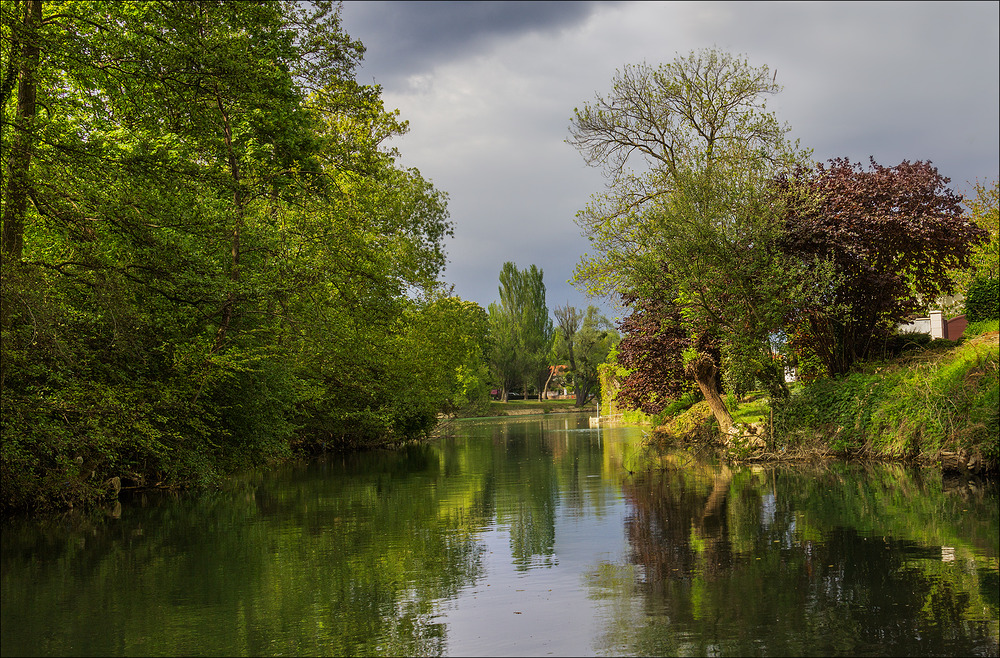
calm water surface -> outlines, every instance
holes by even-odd
[[[455,422],[438,440],[398,450],[337,457],[254,475],[212,494],[134,498],[104,516],[70,516],[46,522],[5,521],[0,549],[0,647],[4,656],[23,655],[936,655],[997,655],[1000,632],[998,561],[998,494],[996,482],[944,481],[940,474],[898,468],[843,465],[784,468],[731,468],[699,462],[686,455],[653,456],[643,450],[641,429],[589,428],[587,416],[552,415],[516,419]]]

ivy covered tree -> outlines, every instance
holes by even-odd
[[[792,341],[801,349],[817,355],[830,375],[846,373],[855,362],[880,352],[885,340],[906,317],[956,288],[952,273],[968,266],[973,248],[987,234],[963,213],[961,196],[948,187],[949,181],[930,162],[903,162],[893,167],[880,166],[872,159],[868,169],[842,158],[802,169],[782,180],[782,188],[789,192],[783,250],[801,262],[832,262],[839,276],[824,305],[797,305],[790,324],[797,328]]]

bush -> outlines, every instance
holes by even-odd
[[[652,440],[661,447],[665,447],[678,443],[686,444],[690,443],[713,442],[717,437],[719,430],[708,402],[702,401],[693,405],[687,410],[654,429]]]
[[[788,402],[781,405],[776,416],[776,430],[785,436],[822,436],[833,451],[892,458],[932,458],[941,451],[979,453],[986,467],[995,468],[1000,457],[996,436],[1000,429],[998,422],[998,361],[995,342],[968,341],[943,351],[929,351],[920,358],[875,366],[871,372],[855,372],[844,377],[818,380],[798,389]]]
[[[965,308],[966,319],[971,323],[994,319],[1000,319],[1000,285],[1000,278],[978,277],[970,283],[966,293]]]
[[[929,333],[913,332],[899,332],[891,335],[886,339],[883,356],[886,358],[893,358],[909,352],[927,348],[931,344],[932,340]]]
[[[985,320],[977,322],[970,322],[967,326],[963,333],[963,339],[969,339],[987,333],[995,332],[1000,330],[1000,320],[995,319],[991,320]]]

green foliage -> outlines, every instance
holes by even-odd
[[[111,494],[116,482],[127,487],[209,484],[227,473],[286,457],[295,450],[338,449],[391,442],[426,432],[441,411],[482,401],[486,377],[482,362],[484,313],[432,294],[445,261],[443,241],[451,232],[446,198],[414,169],[403,169],[384,141],[407,130],[394,111],[385,110],[379,87],[359,85],[353,75],[364,48],[342,31],[337,4],[256,2],[3,3],[4,68],[0,89],[3,196],[2,342],[2,506],[79,505]],[[16,86],[34,90],[46,120],[35,125],[29,105],[16,103]],[[37,32],[19,27],[24,10],[42,6]],[[31,184],[31,204],[20,191],[18,180]],[[35,44],[39,58],[16,54]]]
[[[665,407],[660,416],[664,418],[669,418],[677,415],[687,410],[697,403],[702,401],[703,397],[699,391],[689,391],[683,395],[680,399],[672,402]]]
[[[717,436],[718,431],[712,411],[707,401],[702,400],[696,403],[674,416],[666,419],[664,423],[656,428],[653,433],[653,440],[661,446],[671,445],[677,443],[685,444],[690,443],[713,442]]]
[[[1000,331],[1000,320],[995,319],[993,320],[987,320],[969,323],[963,333],[963,338],[967,339],[988,333]]]
[[[974,245],[972,251],[968,268],[955,272],[955,282],[966,289],[973,281],[983,278],[996,280],[1000,275],[1000,181],[994,180],[990,185],[978,182],[974,183],[975,196],[965,201],[970,217],[986,234],[986,239]]]
[[[608,319],[599,313],[597,307],[589,306],[584,314],[577,309],[568,305],[564,307],[556,307],[555,314],[559,323],[554,351],[557,360],[570,363],[568,379],[576,395],[577,406],[583,406],[593,397],[601,397],[601,381],[600,368],[606,361],[618,341],[618,335]]]
[[[448,296],[437,296],[424,303],[413,307],[398,342],[399,365],[403,370],[393,379],[400,386],[396,394],[400,404],[422,418],[421,431],[429,429],[438,413],[454,414],[463,409],[484,406],[488,401],[489,374],[486,362],[485,349],[489,328],[487,313],[478,304]]]
[[[776,409],[776,431],[790,441],[819,434],[834,451],[846,453],[860,453],[891,458],[912,458],[933,459],[943,450],[978,454],[985,464],[997,465],[1000,454],[997,447],[998,359],[995,337],[985,336],[957,345],[953,342],[930,345],[927,350],[902,361],[885,364],[871,364],[869,371],[852,373],[840,378],[823,378],[797,389],[788,401]]]
[[[505,262],[500,273],[499,303],[491,303],[489,307],[491,351],[490,361],[495,383],[502,389],[504,397],[512,387],[519,386],[526,396],[529,386],[534,387],[540,395],[549,376],[548,359],[554,338],[553,324],[546,305],[543,271],[533,265],[520,271],[514,262]]]
[[[969,285],[966,293],[965,306],[966,319],[971,323],[1000,318],[1000,279],[995,277],[991,278],[981,276],[974,279]]]
[[[570,140],[589,164],[603,167],[609,182],[606,192],[596,196],[576,218],[595,250],[577,266],[574,282],[592,292],[616,292],[635,310],[623,332],[622,362],[634,372],[621,388],[631,404],[653,412],[682,392],[684,378],[702,376],[697,383],[708,391],[718,390],[717,366],[722,366],[723,378],[732,389],[751,389],[760,381],[778,397],[785,395],[782,369],[772,340],[796,305],[815,305],[829,287],[833,275],[825,263],[790,258],[780,247],[786,203],[772,182],[779,174],[805,162],[807,155],[786,137],[789,129],[765,108],[765,97],[781,90],[770,71],[715,49],[704,49],[657,67],[632,65],[616,73],[612,92],[575,111]],[[692,346],[712,361],[692,369],[678,362],[676,352]]]

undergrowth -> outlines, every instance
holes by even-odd
[[[995,468],[1000,458],[998,447],[998,354],[996,333],[989,333],[959,344],[932,341],[926,349],[891,362],[868,364],[864,370],[840,378],[819,380],[797,389],[777,414],[776,433],[785,437],[791,445],[811,435],[821,434],[834,452],[850,455],[866,455],[879,458],[917,458],[932,459],[942,451],[963,451],[976,454],[987,464]],[[997,324],[972,327],[972,332],[988,330]]]

